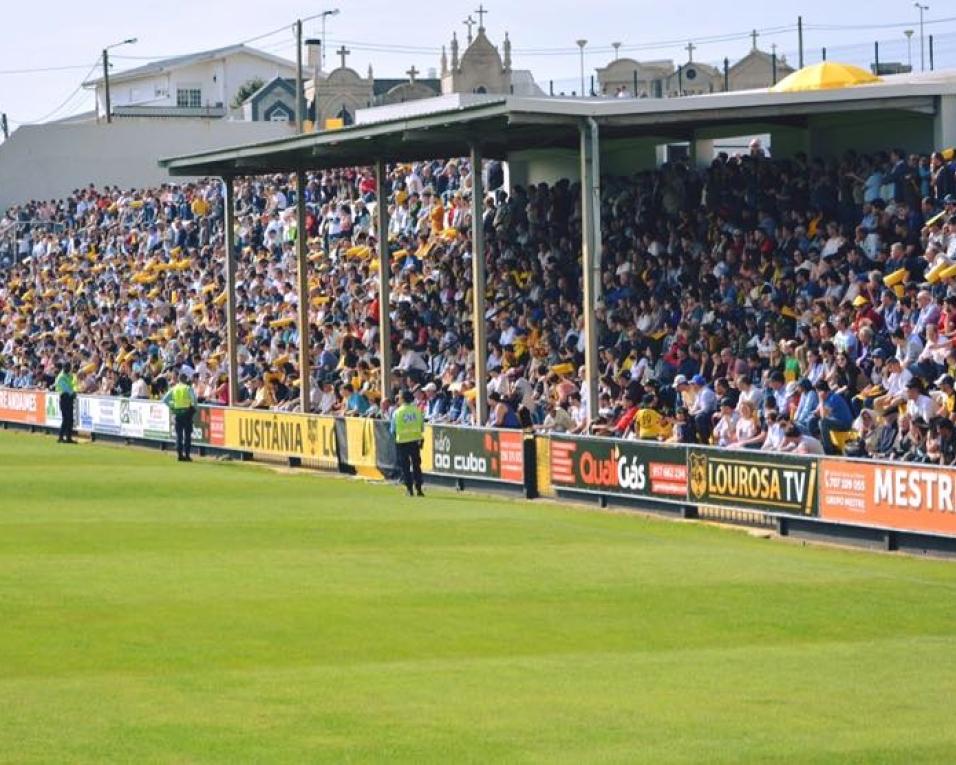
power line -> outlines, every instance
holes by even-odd
[[[860,25],[812,24],[804,25],[804,29],[809,29],[821,31],[857,30],[880,29],[889,29],[903,27],[908,27],[913,25],[913,20],[903,21],[904,22]],[[956,17],[948,17],[939,19],[928,19],[923,23],[926,25],[948,23],[956,21]]]
[[[71,102],[74,98],[83,88],[83,84],[99,65],[99,59],[97,59],[89,69],[87,73],[80,81],[80,83],[57,107],[46,114],[38,118],[30,120],[18,120],[10,118],[11,122],[14,122],[19,125],[39,123],[47,120],[62,110],[67,104]]]
[[[38,73],[62,71],[80,69],[85,69],[88,64],[77,64],[73,65],[67,65],[47,67],[43,67],[20,69],[0,70],[0,75],[9,75],[32,74]]]

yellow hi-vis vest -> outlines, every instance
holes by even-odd
[[[184,411],[192,407],[192,400],[189,386],[183,383],[178,383],[172,389],[172,408],[176,411]]]
[[[423,439],[424,417],[420,409],[412,404],[405,404],[398,408],[395,414],[395,440],[398,444],[419,441]]]

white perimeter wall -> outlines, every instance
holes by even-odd
[[[158,185],[170,181],[170,176],[156,163],[162,158],[261,141],[293,135],[294,127],[284,123],[143,118],[139,119],[122,118],[111,123],[55,124],[20,127],[0,148],[0,210],[26,200],[63,198],[76,189],[91,183],[100,186],[107,184],[130,188]]]

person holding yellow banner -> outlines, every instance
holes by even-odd
[[[404,390],[401,395],[403,404],[395,409],[391,421],[391,430],[396,442],[398,458],[403,480],[408,496],[413,496],[413,486],[418,496],[423,497],[421,462],[421,448],[424,436],[424,417],[422,411],[414,403],[414,397],[410,390]]]
[[[192,462],[190,455],[193,419],[198,400],[186,374],[181,373],[177,384],[167,391],[162,400],[173,412],[175,423],[176,442],[178,461]]]

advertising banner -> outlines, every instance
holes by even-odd
[[[688,447],[689,497],[694,503],[804,515],[816,515],[816,488],[817,460],[757,451],[736,450],[732,452]]]
[[[223,409],[224,435],[224,447],[247,452],[312,459],[326,467],[338,469],[338,460],[335,435],[335,423],[334,418],[299,414],[289,414],[258,410]]]
[[[0,420],[27,424],[44,425],[46,420],[45,403],[45,394],[41,391],[16,390],[12,389],[0,389]]]
[[[62,423],[62,417],[59,400],[59,394],[49,392],[45,394],[45,423],[48,427],[59,428]]]
[[[358,475],[381,479],[382,474],[378,467],[377,452],[377,446],[375,436],[375,421],[367,418],[347,417],[338,421],[342,426],[337,432],[339,445],[343,443],[342,435],[344,432],[345,454],[345,463],[355,469]]]
[[[687,495],[687,472],[685,448],[676,446],[670,447],[639,441],[621,441],[605,439],[551,435],[550,440],[550,482],[555,489],[566,488],[606,494],[649,498],[657,501],[685,503]]]
[[[159,440],[168,440],[170,436],[170,415],[169,408],[164,404],[158,401],[120,399],[120,429],[121,435],[131,438]]]
[[[192,445],[224,446],[225,437],[224,412],[223,408],[200,405],[193,418],[192,439]],[[170,412],[168,416],[168,439],[175,440],[175,423],[174,418]]]
[[[820,491],[820,515],[826,520],[859,525],[878,526],[896,530],[922,532],[954,536],[956,532],[956,470],[909,463],[894,464],[853,462],[835,459],[821,460]]]
[[[430,450],[432,462],[431,469],[433,473],[461,477],[472,477],[498,480],[513,483],[524,483],[524,469],[523,433],[519,431],[470,428],[457,428],[435,425],[426,431],[426,438],[431,437]]]
[[[79,414],[78,429],[94,433],[117,436],[121,434],[122,425],[121,418],[121,399],[102,397],[79,396]]]

